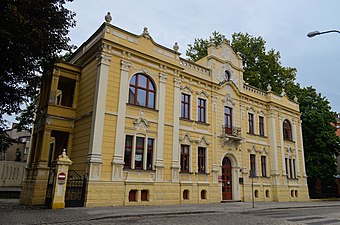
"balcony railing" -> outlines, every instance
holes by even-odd
[[[222,136],[222,141],[223,145],[227,144],[229,142],[235,142],[240,143],[241,139],[242,141],[241,133],[241,129],[242,128],[233,126],[231,127],[226,125],[222,125],[222,133],[221,138]]]
[[[241,129],[242,128],[233,126],[231,127],[226,125],[222,125],[223,134],[230,136],[241,136]]]

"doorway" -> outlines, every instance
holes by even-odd
[[[232,200],[232,171],[231,162],[229,158],[225,157],[223,160],[222,165],[222,200]]]

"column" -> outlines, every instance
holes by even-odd
[[[115,144],[114,155],[112,163],[113,166],[112,171],[112,180],[123,180],[124,155],[125,135],[124,131],[125,127],[126,104],[128,97],[129,90],[128,92],[129,82],[129,71],[132,65],[131,62],[125,60],[121,60],[120,81],[119,99],[118,106],[118,111],[116,127],[116,135]],[[134,160],[132,164],[134,166]],[[134,157],[134,154],[131,155]],[[135,139],[134,141],[133,143],[135,143]]]
[[[279,128],[280,138],[281,152],[282,168],[282,174],[284,177],[287,173],[286,167],[285,164],[284,147],[283,132],[283,120],[281,115],[279,115]]]
[[[172,171],[172,182],[178,182],[179,180],[179,171],[180,167],[179,158],[179,132],[180,120],[181,100],[181,92],[180,88],[181,80],[179,77],[175,77],[174,80],[174,107],[173,136],[173,144],[172,165],[171,164]]]
[[[269,136],[270,140],[271,156],[271,175],[277,176],[279,175],[278,162],[277,144],[276,133],[276,119],[275,121],[276,113],[273,111],[271,111],[269,115]]]
[[[96,89],[95,90],[94,103],[93,107],[91,129],[89,151],[87,157],[87,161],[89,164],[87,171],[89,174],[89,180],[100,180],[101,169],[102,157],[102,139],[104,127],[105,106],[106,102],[107,87],[109,68],[111,57],[102,52],[99,55],[97,59],[98,63],[97,66]]]
[[[74,92],[73,103],[72,108],[77,108],[78,96],[79,92],[78,94],[79,90],[79,75],[77,75],[75,86]]]
[[[40,148],[39,153],[41,154],[37,157],[39,158],[38,163],[38,167],[47,167],[48,156],[49,152],[49,141],[51,133],[51,130],[45,128],[45,129],[42,134],[42,136]]]
[[[56,102],[56,93],[58,88],[58,84],[60,75],[60,70],[58,70],[54,69],[53,72],[52,76],[51,85],[49,100],[49,104],[55,104]]]
[[[299,160],[298,145],[297,130],[296,121],[297,120],[293,119],[293,130],[294,134],[295,148],[295,153],[296,157],[295,158],[295,162],[296,176],[299,177],[300,177],[300,164]]]
[[[299,137],[300,135],[301,151],[302,165],[303,177],[307,177],[305,165],[304,150],[303,140],[302,131],[302,122],[300,119],[299,124],[299,132],[300,130],[299,134],[300,133]]]
[[[163,73],[159,73],[160,82],[159,91],[158,112],[158,124],[157,141],[156,160],[155,164],[156,174],[156,181],[163,181],[163,175],[164,163],[163,158],[164,138],[164,133],[165,113],[165,101],[166,85],[167,75]]]

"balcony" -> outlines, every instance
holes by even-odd
[[[241,134],[241,128],[239,127],[232,126],[222,125],[222,136],[221,134],[222,141],[222,145],[230,144],[234,142],[236,144],[242,143],[241,142],[242,139]]]

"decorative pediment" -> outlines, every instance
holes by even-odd
[[[248,152],[252,154],[256,154],[257,150],[256,152],[256,148],[254,144],[253,146],[250,146],[252,147],[248,149]]]
[[[208,98],[209,96],[207,92],[203,90],[199,90],[201,91],[197,91],[196,94],[200,97],[204,98]]]
[[[268,155],[268,151],[267,151],[266,147],[263,147],[262,151],[261,149],[261,155],[267,156]]]
[[[195,142],[199,145],[198,146],[204,147],[210,144],[207,140],[205,136],[203,136],[198,140]]]
[[[181,86],[181,88],[180,88],[183,93],[190,94],[194,92],[192,88],[190,86],[186,85],[185,86]]]
[[[150,125],[148,121],[144,118],[143,117],[139,117],[139,118],[134,120],[133,122],[136,130],[138,131],[142,131],[147,132],[148,129]]]
[[[182,143],[187,144],[193,143],[194,141],[191,137],[189,133],[184,133],[183,135],[179,137],[179,141]]]
[[[251,107],[247,107],[247,111],[254,114],[256,111],[252,106]]]
[[[226,94],[226,95],[222,101],[225,105],[226,106],[231,107],[235,106],[235,102],[232,98],[230,93]]]

